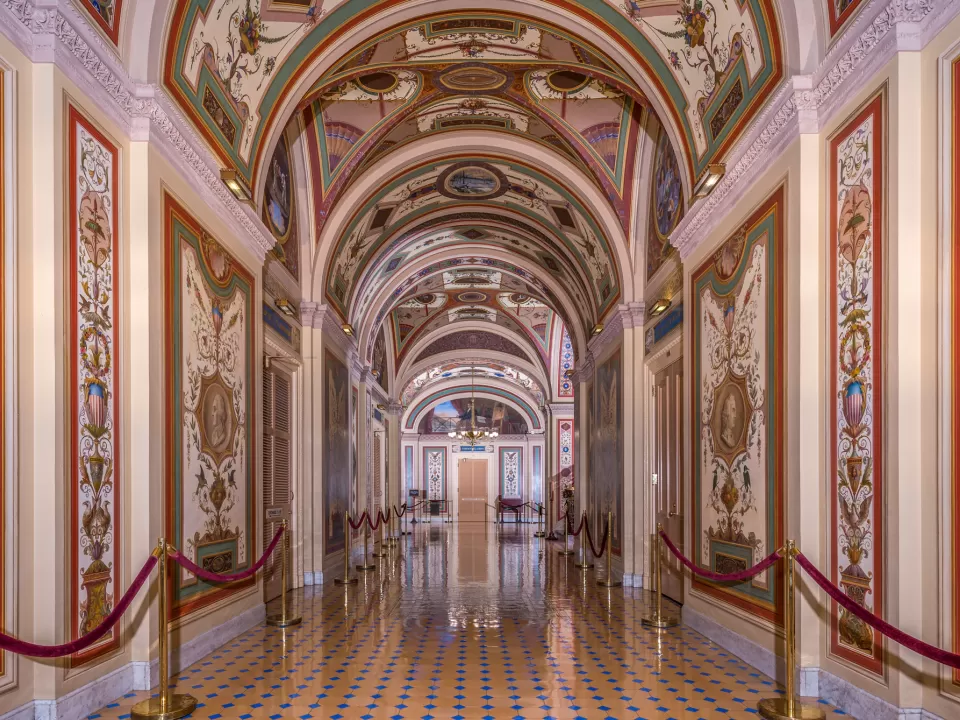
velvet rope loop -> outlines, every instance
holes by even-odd
[[[31,643],[0,633],[0,649],[27,656],[47,658],[63,657],[77,653],[93,645],[117,624],[149,577],[159,559],[155,555],[151,555],[146,562],[124,595],[102,622],[94,629],[77,639],[65,644],[48,646]]]
[[[590,529],[588,522],[586,525],[586,535],[593,555],[598,558],[603,556],[606,551],[610,533],[609,523],[605,528],[600,544],[599,552],[595,547]]]
[[[960,669],[960,655],[946,651],[924,642],[907,634],[876,616],[854,601],[828,579],[801,553],[797,552],[796,563],[836,602],[847,611],[876,630],[918,654],[954,669]]]
[[[705,579],[717,582],[743,582],[757,576],[771,567],[781,558],[779,549],[750,568],[742,572],[725,574],[709,571],[699,567],[681,553],[664,531],[660,531],[659,535],[669,550],[694,574]]]
[[[350,527],[354,530],[358,530],[368,519],[368,515],[365,510],[355,524],[352,519],[348,520]]]
[[[263,566],[276,548],[284,532],[284,528],[282,526],[276,533],[270,544],[261,557],[255,564],[246,570],[238,573],[228,574],[213,573],[192,562],[179,551],[174,549],[167,552],[169,557],[184,568],[199,578],[210,583],[230,583],[246,579],[256,574]]]

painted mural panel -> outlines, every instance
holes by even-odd
[[[389,391],[388,386],[385,327],[381,327],[377,334],[372,353],[372,373],[374,378],[383,390]]]
[[[672,254],[674,250],[668,239],[684,214],[684,201],[681,174],[676,155],[666,131],[661,127],[658,133],[653,165],[653,176],[651,192],[650,225],[648,231],[647,254],[647,278],[650,279]]]
[[[830,34],[831,38],[836,37],[845,27],[852,18],[858,13],[860,8],[864,4],[864,0],[826,0],[829,13],[829,18]]]
[[[359,514],[359,500],[360,496],[359,473],[358,439],[360,430],[359,425],[359,388],[352,384],[351,391],[351,402],[350,406],[352,435],[351,440],[351,464],[350,468],[351,486],[351,495],[348,510],[352,517]],[[351,531],[351,538],[359,537],[360,529]]]
[[[118,333],[120,311],[118,294],[119,212],[118,190],[119,154],[117,147],[72,105],[68,109],[68,137],[70,177],[68,214],[69,240],[69,262],[68,281],[70,424],[69,428],[71,543],[71,637],[79,638],[100,624],[111,611],[121,589],[121,535],[114,530],[121,513],[120,483],[116,481],[116,471],[120,466],[120,451],[115,431],[120,426]],[[74,667],[115,648],[120,640],[117,626],[90,649],[70,659]]]
[[[254,472],[253,391],[254,349],[253,276],[169,194],[163,194],[166,242],[167,364],[170,379],[168,406],[168,536],[192,561],[213,572],[229,572],[249,567],[256,552]],[[212,588],[181,568],[173,577],[173,617],[179,617],[256,582],[252,579],[226,588]]]
[[[557,424],[559,480],[556,484],[558,496],[555,500],[556,520],[560,520],[563,515],[562,493],[564,489],[573,487],[575,483],[575,421],[571,419],[558,419]]]
[[[558,397],[565,398],[574,397],[573,382],[571,376],[575,369],[575,361],[573,345],[568,331],[565,325],[561,322],[562,331],[558,363]]]
[[[960,456],[957,451],[960,446],[960,56],[951,65],[951,84],[952,96],[949,102],[952,109],[952,125],[951,129],[952,159],[951,255],[952,262],[950,287],[952,296],[950,330],[952,362],[951,387],[952,391],[951,416],[951,427],[953,440],[951,458],[953,504],[952,553],[953,567],[952,586],[952,612],[953,646],[954,652],[960,652],[960,519]],[[953,685],[960,685],[960,669],[952,671]]]
[[[281,135],[268,167],[261,215],[264,223],[270,230],[276,241],[273,253],[295,279],[299,280],[299,242],[296,212],[296,195],[291,166],[291,159],[288,142],[285,135]]]
[[[698,565],[720,573],[747,569],[782,544],[783,401],[783,243],[784,191],[782,185],[694,274],[694,392],[692,417],[694,445],[694,558]],[[695,588],[767,619],[776,619],[779,588],[773,569],[744,584],[722,587],[693,580]]]
[[[349,371],[343,361],[327,349],[324,355],[324,432],[323,490],[324,496],[324,554],[328,555],[343,550],[345,545],[345,518],[350,509],[349,503],[351,491],[350,474],[351,458],[350,453],[349,406],[349,394],[350,382]]]
[[[427,498],[431,500],[442,500],[446,498],[446,448],[438,447],[428,447],[423,449],[423,484],[426,491]]]
[[[101,29],[114,45],[119,45],[119,36],[121,15],[124,0],[79,0],[79,4],[84,8],[95,25]]]
[[[832,288],[830,306],[834,328],[831,340],[831,453],[832,523],[830,555],[831,580],[861,605],[883,617],[883,594],[882,479],[882,355],[874,350],[882,347],[882,281],[884,173],[883,145],[886,102],[885,88],[830,139],[831,179],[830,226],[833,230],[830,254]],[[882,673],[882,640],[870,627],[834,604],[831,620],[831,649],[834,654],[875,673]]]
[[[623,531],[623,486],[624,464],[622,348],[618,347],[608,359],[596,367],[591,407],[592,420],[590,424],[592,437],[588,489],[588,518],[592,528],[596,529],[595,536],[600,538],[607,521],[607,513],[612,511],[612,548],[615,555],[621,555]]]
[[[521,498],[523,489],[523,449],[518,447],[500,447],[499,455],[500,496],[504,498]]]

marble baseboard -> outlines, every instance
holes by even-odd
[[[728,628],[685,605],[682,609],[682,623],[703,635],[713,642],[767,676],[776,679],[781,683],[783,677],[782,662],[774,652],[755,643],[734,632]]]
[[[638,573],[637,574],[631,573],[625,573],[622,579],[623,587],[639,588],[643,588],[643,575]]]
[[[305,571],[304,574],[303,586],[308,586],[323,585],[323,571]]]
[[[55,700],[35,700],[1,716],[0,720],[81,720],[105,705],[134,690],[149,690],[159,682],[159,664],[157,660],[132,662],[73,691]],[[244,632],[263,622],[265,617],[265,606],[261,604],[204,633],[181,646],[171,653],[171,674],[191,665]]]

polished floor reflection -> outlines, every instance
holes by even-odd
[[[176,680],[178,692],[191,692],[202,703],[193,717],[254,719],[307,718],[439,718],[755,718],[756,702],[777,690],[772,682],[694,632],[680,627],[659,634],[640,625],[648,597],[641,590],[598,588],[593,570],[585,575],[556,555],[557,545],[532,538],[533,526],[506,526],[499,534],[492,525],[436,525],[422,525],[357,585],[346,589],[329,584],[306,590],[299,601],[304,623],[290,630],[256,627],[186,670]],[[122,698],[90,718],[127,718],[131,706],[147,694],[139,693]],[[828,718],[842,715],[828,708]]]

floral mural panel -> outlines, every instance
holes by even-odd
[[[119,334],[119,149],[72,105],[68,107],[68,159],[71,179],[67,217],[69,236],[67,287],[69,322],[69,361],[70,415],[69,436],[71,519],[71,638],[79,638],[101,624],[122,592],[120,533],[116,532],[121,510],[121,484],[115,474],[121,466],[118,430],[120,423],[118,338]],[[91,648],[70,658],[75,667],[117,647],[120,629],[115,627]]]
[[[612,513],[611,545],[614,555],[620,555],[622,550],[623,528],[624,437],[623,428],[623,373],[622,348],[618,347],[607,360],[597,365],[595,372],[591,406],[591,433],[587,509],[588,519],[596,537],[600,538],[607,523],[608,513]]]
[[[220,573],[242,570],[250,566],[257,551],[254,438],[253,419],[254,351],[253,276],[171,196],[165,192],[163,200],[166,242],[167,364],[169,375],[167,536],[189,559],[207,570]],[[173,617],[180,617],[255,582],[254,578],[222,589],[209,586],[182,568],[173,575]]]
[[[830,227],[832,231],[830,251],[831,286],[830,311],[834,329],[831,338],[832,370],[830,376],[832,524],[830,561],[831,580],[855,601],[877,615],[883,616],[882,461],[882,358],[877,349],[882,346],[882,265],[885,231],[883,222],[884,182],[884,128],[887,98],[883,89],[830,140],[831,176]],[[882,637],[856,617],[834,604],[831,620],[831,652],[867,670],[882,674]]]
[[[557,485],[558,500],[555,504],[557,521],[563,517],[562,499],[565,491],[573,492],[575,481],[575,419],[557,419],[558,455],[559,481]]]
[[[562,331],[558,361],[558,387],[557,391],[558,397],[565,398],[570,398],[574,397],[574,393],[572,375],[575,369],[575,355],[571,339],[568,331],[565,325],[560,320]]]
[[[281,135],[268,166],[261,215],[262,220],[272,233],[276,242],[272,252],[295,279],[299,281],[299,241],[297,221],[296,192],[291,167],[291,158],[288,141],[285,135]]]
[[[345,549],[346,516],[350,509],[352,487],[350,470],[356,460],[350,456],[355,453],[355,443],[351,445],[349,411],[351,386],[348,367],[340,358],[329,350],[325,350],[323,365],[325,387],[323,392],[324,404],[323,441],[324,449],[323,472],[324,526],[323,531],[325,556]]]
[[[668,135],[661,126],[658,134],[653,166],[653,177],[651,191],[650,226],[648,231],[647,254],[647,278],[650,279],[672,254],[674,250],[669,241],[669,236],[677,226],[683,216],[684,206],[682,179],[679,165]]]
[[[783,474],[783,248],[784,190],[782,185],[693,274],[694,395],[692,416],[694,449],[694,561],[701,567],[724,573],[746,570],[783,544],[782,498]],[[765,619],[774,620],[778,615],[776,571],[772,569],[743,584],[722,587],[694,579],[695,588]]]
[[[428,447],[423,450],[423,482],[428,500],[446,500],[446,448],[436,447]]]
[[[499,451],[500,459],[500,495],[504,498],[521,498],[523,485],[523,453],[522,448],[510,447],[501,447]]]

